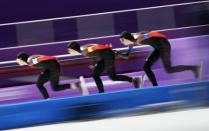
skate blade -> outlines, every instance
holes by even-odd
[[[85,80],[83,76],[80,76],[79,79],[80,79],[81,87],[80,91],[82,94],[83,95],[89,95],[89,93]]]

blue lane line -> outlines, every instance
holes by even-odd
[[[108,116],[109,112],[122,110],[133,109],[137,107],[143,107],[152,104],[169,102],[176,101],[185,101],[187,105],[195,105],[204,104],[208,105],[209,101],[209,81],[202,81],[204,82],[199,82],[180,85],[172,85],[157,87],[153,87],[141,89],[134,89],[109,93],[97,94],[86,96],[82,96],[67,98],[55,99],[43,100],[28,102],[17,104],[0,105],[0,129],[9,129],[29,126],[59,122],[84,119],[102,116]]]

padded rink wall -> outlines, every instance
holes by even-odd
[[[28,102],[16,104],[0,105],[0,130],[16,128],[46,124],[69,121],[77,120],[81,120],[101,118],[127,114],[131,113],[144,114],[152,112],[166,111],[175,109],[208,106],[209,104],[209,81],[204,81],[200,82],[190,83],[178,85],[172,85],[157,87],[149,87],[142,89],[135,89],[115,92],[109,93],[97,94],[86,96],[73,97],[69,98],[53,99]]]

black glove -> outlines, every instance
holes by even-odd
[[[118,54],[121,58],[125,59],[128,59],[129,57],[129,53],[126,52],[114,51],[117,56]]]

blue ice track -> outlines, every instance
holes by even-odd
[[[0,130],[18,128],[52,123],[76,120],[82,120],[94,118],[115,116],[113,115],[118,114],[122,114],[131,111],[137,110],[142,112],[150,109],[155,110],[157,106],[161,105],[161,110],[174,109],[180,107],[190,107],[209,106],[209,81],[203,81],[201,82],[197,82],[178,85],[171,85],[156,87],[151,87],[139,89],[134,89],[115,92],[109,93],[97,94],[86,96],[72,97],[70,98],[52,99],[35,101],[15,104],[0,105]]]

